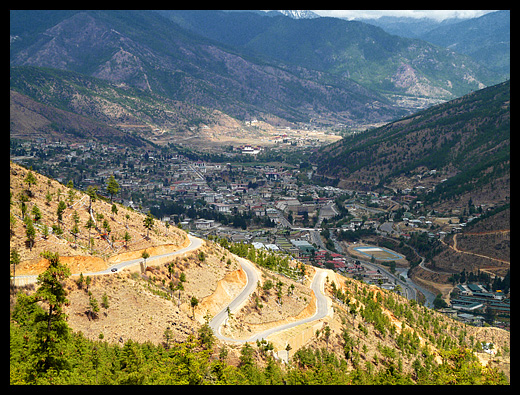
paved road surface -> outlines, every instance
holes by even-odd
[[[258,280],[258,276],[256,271],[251,263],[243,258],[239,258],[240,263],[242,268],[246,274],[246,286],[236,298],[227,306],[223,309],[211,320],[209,324],[216,336],[221,340],[245,342],[238,340],[228,338],[220,334],[220,328],[228,316],[227,308],[229,307],[231,314],[235,314],[256,288]]]
[[[147,265],[151,263],[155,260],[165,257],[173,256],[185,253],[199,248],[202,244],[202,239],[193,236],[188,234],[188,239],[190,240],[190,244],[186,247],[176,251],[168,253],[153,256],[147,259]],[[113,274],[112,269],[116,268],[119,270],[136,265],[143,261],[143,258],[139,258],[135,259],[126,261],[113,265],[109,268],[102,271],[94,272],[84,273],[84,276],[89,275],[94,275]]]
[[[328,311],[327,306],[327,297],[322,293],[324,280],[327,275],[327,271],[317,271],[312,282],[311,287],[316,297],[317,308],[315,313],[313,316],[294,322],[272,328],[254,335],[246,341],[254,341],[264,339],[273,333],[294,327],[302,324],[320,319],[326,316]]]
[[[271,328],[262,332],[256,333],[249,338],[240,340],[231,338],[221,335],[220,328],[227,317],[227,306],[212,319],[209,324],[216,336],[221,340],[238,342],[242,343],[251,342],[265,338],[273,333],[297,326],[309,322],[320,319],[326,316],[328,312],[327,303],[327,298],[323,293],[323,285],[327,272],[318,269],[311,284],[311,289],[315,292],[317,307],[316,312],[313,316],[294,322]],[[247,299],[251,293],[255,290],[258,279],[256,272],[249,261],[242,259],[241,264],[247,276],[247,284],[243,291],[229,304],[230,311],[233,315]]]
[[[152,262],[157,259],[165,257],[179,255],[199,248],[202,244],[202,239],[193,236],[188,234],[188,237],[191,243],[186,247],[176,251],[164,254],[158,255],[153,256],[147,259],[147,264]],[[83,273],[84,276],[89,275],[89,276],[98,275],[114,274],[123,269],[129,267],[136,265],[143,261],[143,258],[139,258],[121,262],[110,267],[102,271],[94,272]],[[24,285],[32,283],[36,283],[37,275],[19,275],[21,276],[16,276],[15,280],[17,285]],[[117,268],[117,272],[112,272],[112,268]],[[73,273],[73,275],[78,275],[81,273]]]

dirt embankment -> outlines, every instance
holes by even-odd
[[[223,335],[238,339],[245,339],[256,333],[278,326],[312,316],[316,310],[316,299],[312,290],[298,282],[264,269],[260,268],[262,286],[257,287],[243,308],[236,313],[221,330]],[[264,287],[269,280],[272,284],[272,288]],[[278,290],[279,283],[281,291],[278,296]]]
[[[294,322],[310,317],[316,313],[316,298],[313,291],[311,289],[311,294],[308,300],[308,304],[297,314],[293,316],[289,316],[283,319],[267,322],[254,324],[249,322],[247,325],[253,334],[254,333],[261,332],[270,328],[279,326]]]
[[[222,279],[218,281],[216,289],[213,293],[202,300],[197,309],[199,313],[196,315],[199,320],[200,321],[207,312],[212,316],[216,315],[232,301],[241,291],[247,283],[247,276],[241,267],[240,269],[227,273]]]
[[[77,256],[60,256],[60,261],[70,267],[71,274],[75,274],[99,271],[104,270],[114,264],[125,261],[140,258],[143,251],[147,251],[151,257],[177,251],[189,245],[189,239],[186,237],[182,245],[169,244],[150,247],[143,249],[116,254],[110,257],[106,260],[100,257],[79,255]],[[16,275],[34,275],[42,273],[48,268],[49,262],[43,258],[33,258],[23,262],[16,268]],[[161,262],[155,262],[156,265]]]
[[[60,256],[60,262],[67,265],[70,269],[72,274],[90,272],[103,270],[107,268],[107,262],[103,259],[99,257],[85,256]],[[43,258],[35,258],[24,261],[16,267],[16,275],[35,275],[43,273],[49,267],[49,261]]]
[[[238,294],[245,284],[246,278],[235,258],[232,254],[211,242],[206,242],[199,249],[179,256],[169,257],[167,262],[149,264],[146,274],[127,269],[108,276],[93,276],[89,289],[99,305],[100,310],[92,320],[89,314],[90,298],[85,285],[78,286],[76,277],[67,280],[68,297],[70,304],[66,309],[69,316],[69,324],[73,330],[82,332],[91,339],[97,339],[101,333],[104,339],[110,342],[119,342],[120,337],[124,341],[131,339],[141,342],[150,341],[156,345],[164,341],[165,331],[169,328],[171,340],[180,342],[185,340],[189,334],[196,333],[208,312],[212,314],[219,308],[218,304],[231,300]],[[199,301],[194,318],[191,303],[191,297],[196,297]],[[109,307],[105,308],[101,305],[104,297],[106,293]],[[199,257],[200,250],[206,255],[203,262]],[[176,287],[182,283],[184,288],[180,290]],[[176,288],[172,293],[170,283]],[[161,248],[154,252],[161,253]]]
[[[125,261],[130,260],[137,259],[141,257],[142,253],[146,250],[150,255],[151,258],[157,255],[160,255],[177,251],[188,246],[190,242],[187,236],[184,241],[181,245],[169,244],[154,246],[138,250],[126,252],[114,255],[108,258],[108,264],[111,265]]]
[[[408,276],[415,282],[419,284],[423,287],[436,295],[441,292],[443,299],[449,300],[449,295],[454,286],[447,280],[451,274],[447,273],[437,273],[426,270],[419,266],[417,266],[408,272]]]

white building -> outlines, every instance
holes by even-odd
[[[212,227],[216,226],[215,220],[199,219],[194,222],[196,229],[203,230],[211,229]]]
[[[227,204],[223,203],[213,203],[212,205],[218,212],[225,213],[231,213],[231,206]]]
[[[241,152],[243,154],[255,155],[261,152],[262,148],[258,146],[254,147],[248,144],[246,144],[246,145],[238,147],[238,148]]]

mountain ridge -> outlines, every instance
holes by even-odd
[[[69,141],[83,141],[89,139],[105,142],[115,142],[122,143],[130,147],[143,147],[149,145],[146,141],[136,136],[124,132],[94,119],[38,102],[21,93],[11,90],[10,95],[10,138],[34,140],[38,137],[43,139]]]
[[[471,196],[481,204],[503,204],[507,202],[510,191],[509,183],[510,133],[510,81],[502,83],[436,106],[376,129],[346,138],[325,148],[314,156],[319,172],[329,176],[338,176],[351,185],[374,185],[405,189],[407,185],[417,184],[417,176],[432,170],[442,173],[446,181],[436,180],[433,192],[421,194],[421,200],[427,205],[436,205],[457,200],[460,207],[466,205]],[[402,177],[409,180],[410,184],[402,183]]]
[[[510,10],[501,10],[495,12],[486,14],[480,17],[462,21],[455,24],[445,25],[441,25],[434,29],[420,35],[420,38],[429,42],[449,48],[460,53],[468,55],[489,69],[504,75],[505,79],[510,77]]]
[[[124,84],[116,84],[74,72],[25,66],[11,67],[10,79],[12,95],[23,96],[34,103],[30,108],[28,104],[18,107],[21,101],[11,99],[11,137],[17,137],[30,135],[44,137],[47,133],[54,134],[69,131],[68,136],[61,135],[66,139],[92,136],[99,141],[113,141],[117,139],[120,143],[126,141],[129,145],[140,146],[153,143],[154,137],[161,136],[173,138],[190,136],[192,132],[189,128],[199,128],[202,124],[211,125],[226,117],[222,113],[182,102],[168,99],[160,95],[132,88]],[[28,112],[23,109],[41,108],[37,113],[47,119],[47,123],[35,123],[28,128],[24,126],[27,122]],[[84,125],[79,124],[74,120],[78,117],[84,118]],[[89,131],[87,125],[98,125]],[[93,133],[97,130],[103,131],[103,125],[106,133]],[[53,117],[52,112],[62,114]]]
[[[144,12],[89,11],[77,13],[50,28],[42,27],[37,39],[30,40],[21,38],[11,45],[11,65],[30,65],[61,68],[107,79],[112,83],[125,84],[191,104],[219,110],[242,120],[250,116],[274,115],[292,121],[308,121],[317,111],[326,119],[354,123],[370,121],[376,116],[388,120],[403,114],[402,110],[392,107],[386,99],[351,81],[341,81],[331,84],[321,73],[302,69],[292,71],[276,65],[254,61],[221,47],[210,40],[191,33],[156,13]],[[367,100],[378,107],[385,114],[372,115],[364,108]]]
[[[470,92],[464,85],[470,83],[475,90],[500,81],[492,78],[488,80],[489,72],[468,58],[417,39],[408,39],[390,35],[379,28],[362,22],[326,17],[311,19],[291,19],[279,17],[267,17],[251,13],[224,13],[207,11],[202,15],[197,12],[187,11],[162,11],[163,15],[180,23],[195,32],[241,48],[247,49],[290,64],[296,64],[312,69],[323,71],[334,75],[336,79],[349,78],[365,86],[380,92],[399,94],[407,93],[417,96],[417,92],[409,91],[395,84],[392,78],[403,64],[413,69],[418,81],[446,92],[439,91],[432,96],[441,96],[451,98]],[[462,76],[455,68],[448,70],[446,65],[464,66],[467,77]],[[422,95],[431,96],[433,92],[423,91]],[[483,86],[482,78],[487,81]],[[459,74],[456,78],[454,72]],[[474,81],[480,81],[480,85]]]
[[[467,58],[422,43],[396,38],[371,25],[332,18],[293,19],[282,16],[270,17],[249,13],[169,11],[154,12],[140,11],[79,11],[72,13],[63,13],[43,22],[29,15],[12,13],[13,24],[10,49],[11,65],[29,65],[60,68],[106,79],[117,84],[124,84],[190,104],[218,110],[240,120],[252,117],[268,118],[274,116],[292,122],[306,122],[319,119],[329,126],[339,122],[350,127],[391,121],[429,104],[445,100],[490,83],[494,77]],[[355,44],[348,44],[342,31],[346,28]],[[201,36],[200,26],[207,26],[206,37]],[[23,29],[26,24],[34,20],[34,27]],[[202,18],[195,27],[193,16]]]

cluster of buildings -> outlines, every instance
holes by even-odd
[[[203,235],[213,235],[227,238],[231,241],[252,243],[257,248],[290,254],[306,263],[337,270],[388,289],[395,288],[395,281],[377,270],[370,270],[354,259],[339,253],[328,252],[319,235],[321,221],[334,219],[336,229],[344,231],[366,229],[388,235],[409,237],[409,233],[416,231],[427,231],[431,237],[443,237],[447,231],[455,231],[465,225],[455,219],[441,230],[436,220],[409,206],[414,190],[405,188],[386,195],[373,192],[349,191],[329,186],[320,186],[301,181],[311,179],[313,167],[258,165],[233,159],[238,155],[245,157],[260,152],[261,147],[245,145],[238,148],[238,152],[228,153],[229,161],[208,161],[175,152],[168,148],[142,150],[94,142],[72,144],[39,140],[29,142],[11,142],[11,160],[65,183],[72,179],[75,187],[84,191],[90,185],[98,186],[101,195],[106,191],[106,181],[112,174],[122,189],[115,199],[125,205],[142,212],[152,211],[156,217]],[[497,315],[509,316],[509,300],[496,293],[491,293],[476,285],[458,285],[459,292],[447,312],[474,323],[481,321],[492,312]],[[238,226],[228,220],[223,225],[222,218],[248,218],[247,226]],[[431,171],[423,176],[422,181],[436,178],[439,173]],[[351,196],[338,207],[336,199],[346,194]],[[171,203],[181,208],[176,215],[171,212]]]
[[[485,321],[493,320],[496,318],[503,318],[505,322],[509,321],[510,315],[510,299],[500,291],[494,292],[489,292],[486,288],[479,284],[467,283],[469,284],[457,284],[455,292],[456,296],[450,299],[451,306],[442,310],[446,314],[450,315],[459,320],[479,326],[482,326]],[[504,325],[503,322],[496,325],[499,326]]]

